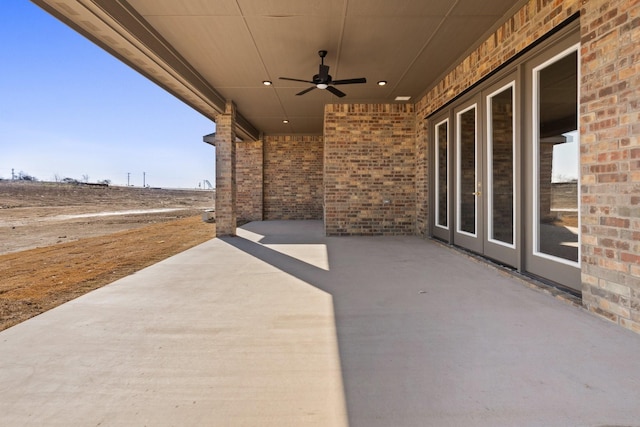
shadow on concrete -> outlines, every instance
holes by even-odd
[[[640,377],[620,373],[637,368],[632,361],[640,348],[637,336],[528,288],[495,270],[416,237],[323,237],[321,223],[263,222],[247,224],[237,237],[223,239],[230,245],[332,295],[348,420],[351,427],[453,425],[585,425],[634,423],[640,415]],[[280,251],[279,246],[294,245],[325,245],[328,256],[328,271]]]

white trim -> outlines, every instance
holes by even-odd
[[[434,139],[435,152],[434,156],[435,162],[435,221],[434,223],[436,227],[446,230],[449,230],[449,192],[449,163],[450,149],[449,145],[450,141],[449,134],[450,136],[450,129],[449,118],[447,118],[435,124]],[[439,175],[440,177],[439,145],[439,127],[445,123],[447,124],[446,132],[447,132],[446,138],[447,156],[446,162],[447,166],[447,171],[446,196],[447,200],[446,213],[447,217],[446,226],[441,225],[439,216],[440,200],[439,194],[440,188],[440,182]]]
[[[478,106],[476,102],[466,108],[456,113],[456,168],[455,166],[456,178],[456,232],[460,234],[475,238],[478,238],[478,194],[477,196],[478,169]],[[473,109],[474,111],[474,173],[475,189],[476,195],[474,195],[474,227],[475,233],[471,233],[467,231],[461,230],[461,186],[462,182],[461,175],[462,152],[461,147],[461,115]]]
[[[487,241],[491,243],[514,249],[516,248],[517,213],[516,209],[517,205],[516,200],[516,181],[517,177],[516,164],[516,151],[517,147],[516,134],[516,83],[513,79],[512,81],[491,93],[485,96],[486,101],[487,121],[486,125],[487,133],[486,139],[487,161],[487,182],[485,188],[487,192]],[[492,133],[493,129],[491,101],[494,96],[507,90],[511,87],[512,95],[512,175],[513,179],[512,188],[512,243],[503,242],[492,238],[493,232],[493,142]]]
[[[576,98],[577,108],[576,113],[579,121],[580,79],[580,43],[576,43],[553,57],[532,69],[532,92],[531,96],[532,108],[532,126],[533,160],[532,193],[533,201],[532,205],[533,209],[532,234],[532,255],[574,267],[581,267],[581,243],[580,220],[578,226],[578,258],[577,262],[540,252],[539,247],[539,163],[539,102],[539,71],[575,52],[577,55],[577,100]],[[580,199],[580,191],[578,190],[578,212],[581,212]],[[580,188],[580,176],[578,176],[578,189]],[[577,146],[580,147],[579,139],[579,131],[578,133],[578,142]]]

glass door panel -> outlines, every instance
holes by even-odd
[[[515,161],[514,84],[512,83],[487,96],[487,111],[488,137],[487,142],[488,160],[488,184],[489,240],[510,247],[514,247],[515,207]]]
[[[479,137],[481,134],[480,129],[478,105],[479,96],[475,96],[472,100],[455,110],[455,206],[455,212],[454,243],[478,253],[483,253],[483,228],[481,180],[482,160],[482,145]]]
[[[541,256],[547,256],[577,264],[579,257],[578,204],[578,158],[578,120],[577,79],[578,71],[577,52],[574,51],[551,63],[546,64],[535,70],[535,76],[538,96],[536,132],[538,137],[533,140],[536,146],[537,170],[535,201],[537,216],[535,242],[535,253]]]
[[[474,104],[473,106],[457,114],[457,181],[458,185],[457,200],[457,231],[460,233],[465,233],[470,236],[476,237],[477,219],[477,165],[476,152],[477,148],[476,107]]]
[[[436,180],[435,217],[435,223],[437,227],[448,230],[449,203],[448,166],[449,153],[448,146],[448,119],[437,124],[435,128],[435,158],[437,158],[435,176]]]

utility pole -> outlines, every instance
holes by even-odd
[[[146,186],[146,172],[143,172],[143,188],[147,187]]]
[[[128,172],[127,175],[127,186],[130,186],[130,174],[132,173]]]

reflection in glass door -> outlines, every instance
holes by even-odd
[[[514,82],[487,96],[487,118],[488,128],[487,149],[489,157],[488,166],[488,209],[489,215],[488,232],[490,241],[513,248],[514,244],[515,210],[515,142],[514,105]]]
[[[476,201],[478,194],[476,189],[477,183],[477,167],[476,152],[477,148],[476,127],[476,104],[462,111],[457,114],[457,165],[456,169],[457,173],[457,231],[476,238],[477,220],[477,205]]]
[[[449,202],[448,167],[449,157],[448,142],[449,138],[448,133],[448,118],[435,126],[435,160],[437,158],[435,172],[436,187],[435,208],[435,223],[437,227],[448,230]]]
[[[485,245],[485,255],[514,267],[519,267],[519,258],[517,250],[516,232],[518,223],[517,194],[516,189],[520,179],[516,172],[516,154],[517,150],[516,123],[516,89],[515,76],[511,76],[506,80],[499,82],[487,90],[486,101],[486,121],[487,131],[486,146],[487,190],[487,237]]]
[[[534,70],[534,91],[538,93],[537,116],[534,125],[535,137],[534,137],[537,178],[534,182],[534,209],[537,219],[534,223],[535,231],[535,244],[534,253],[539,256],[551,257],[558,260],[577,264],[579,257],[578,202],[578,156],[577,51],[573,51],[559,59],[543,64]]]

